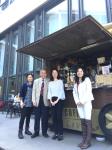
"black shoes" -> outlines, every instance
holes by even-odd
[[[63,139],[63,135],[58,135],[58,141],[62,141]]]
[[[37,132],[38,133],[34,132],[36,133],[32,134],[31,138],[34,138],[39,136],[39,133]],[[49,136],[46,132],[44,135],[43,133],[43,137],[48,138]]]
[[[52,138],[54,140],[56,140],[58,137],[57,133],[56,135],[55,133]]]
[[[24,137],[22,131],[19,131],[18,133],[18,137],[19,139],[23,139]]]
[[[32,134],[31,138],[35,138],[39,136],[39,133],[36,133],[36,132]]]
[[[23,139],[24,138],[22,130],[19,130],[18,135],[18,137],[19,139]],[[28,130],[26,130],[25,133],[26,134],[31,136],[33,134]]]
[[[58,139],[56,140],[60,141],[63,140],[63,135],[60,135],[54,134],[52,138],[54,140]]]
[[[50,136],[46,133],[42,135],[46,138],[47,138]]]
[[[26,134],[31,136],[33,134],[28,130],[26,130],[25,133]]]

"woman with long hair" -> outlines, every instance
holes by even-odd
[[[84,69],[81,67],[80,66],[77,70],[76,77],[76,81],[74,85],[73,94],[74,99],[77,106],[78,113],[81,120],[81,124],[82,130],[83,138],[82,142],[78,145],[81,149],[86,149],[91,146],[91,122],[92,106],[92,100],[94,100],[94,98],[92,92],[92,87],[91,82],[89,78],[85,76]]]
[[[59,141],[63,140],[63,121],[62,116],[63,106],[63,102],[65,99],[65,95],[63,82],[60,78],[59,76],[59,72],[55,69],[52,70],[51,81],[49,82],[48,91],[48,99],[49,99],[52,106],[53,123],[54,127],[54,134],[52,138],[53,139],[55,140],[56,139],[60,140]]]
[[[18,137],[19,139],[23,139],[24,138],[23,134],[22,130],[23,132],[23,127],[25,119],[26,119],[25,132],[25,134],[29,135],[33,135],[32,134],[29,130],[30,118],[33,110],[32,97],[33,80],[33,75],[31,74],[27,74],[26,78],[26,82],[22,85],[20,92],[20,99],[21,115],[19,125]]]

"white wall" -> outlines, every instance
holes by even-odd
[[[26,15],[33,10],[38,7],[43,3],[47,1],[48,0],[15,0],[8,8],[3,11],[0,12],[0,33],[2,32],[15,23]]]

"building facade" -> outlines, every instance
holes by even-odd
[[[19,53],[16,52],[16,50],[36,41],[65,27],[72,23],[88,15],[91,15],[102,24],[106,24],[110,22],[112,22],[112,0],[48,0],[48,1],[26,16],[13,25],[11,26],[0,34],[0,99],[2,99],[7,100],[10,95],[14,93],[14,95],[18,93],[21,85],[24,82],[26,74],[30,72],[34,73],[35,79],[39,74],[39,70],[44,67],[44,62],[43,60],[39,58],[35,58],[31,56]]]

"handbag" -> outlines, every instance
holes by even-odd
[[[58,98],[59,97],[53,96],[52,98],[52,102],[55,102]]]

